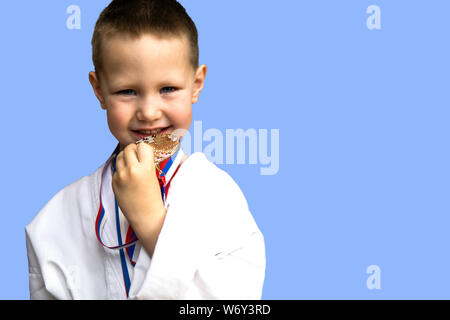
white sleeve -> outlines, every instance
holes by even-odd
[[[236,300],[244,299],[251,300],[257,300],[261,299],[265,273],[265,249],[263,235],[259,232],[255,232],[250,237],[246,245],[229,253],[222,253],[215,256],[211,257],[202,264],[195,273],[193,280],[186,293],[183,299],[218,299],[223,300],[227,299]]]
[[[195,249],[201,245],[197,242],[197,246],[186,238],[184,242],[167,241],[163,238],[159,245],[159,251],[155,250],[154,258],[150,259],[144,249],[142,248],[136,265],[132,287],[136,286],[130,291],[130,299],[162,299],[171,300],[224,299],[247,299],[256,300],[261,299],[265,273],[266,260],[264,239],[262,233],[258,230],[249,235],[246,240],[234,249],[201,255],[197,254],[202,251]]]
[[[54,300],[55,297],[47,291],[38,263],[36,255],[34,249],[30,240],[26,232],[26,242],[28,262],[29,276],[29,282],[30,300]]]

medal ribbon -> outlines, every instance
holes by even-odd
[[[116,158],[120,151],[119,144],[106,162],[102,171],[99,196],[99,209],[96,220],[95,227],[96,235],[99,242],[105,247],[109,249],[119,249],[125,287],[127,298],[129,290],[131,284],[125,257],[124,250],[125,249],[132,265],[134,267],[136,263],[132,258],[135,250],[135,243],[139,240],[130,225],[127,231],[126,239],[123,245],[120,227],[119,209],[116,197],[114,197],[116,226],[118,239],[118,245],[113,246],[109,246],[104,243],[101,238],[101,233],[103,229],[104,223],[105,210],[102,203],[102,189],[105,171],[109,166],[111,161],[113,161],[113,175],[116,171]],[[166,204],[166,200],[171,181],[180,167],[183,156],[183,151],[179,148],[173,156],[159,163],[160,171],[156,170],[157,175],[161,191],[161,194],[164,204]]]

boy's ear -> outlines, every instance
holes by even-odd
[[[204,83],[207,72],[207,66],[203,64],[204,65],[199,66],[196,72],[194,80],[193,94],[192,99],[192,103],[196,103],[198,101],[199,95],[204,86]]]
[[[106,106],[105,106],[103,97],[100,85],[100,83],[97,77],[96,73],[91,71],[90,73],[89,71],[89,80],[94,91],[94,93],[99,101],[102,109],[106,109]]]

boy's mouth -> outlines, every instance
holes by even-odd
[[[150,130],[146,129],[140,130],[132,130],[132,131],[137,138],[142,139],[144,138],[152,135],[156,135],[168,133],[172,126],[170,126],[163,128],[159,128]]]

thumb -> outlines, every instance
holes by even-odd
[[[147,143],[143,142],[137,144],[137,151],[138,161],[142,163],[145,162],[149,162],[153,163],[154,161],[154,150],[152,146]]]

